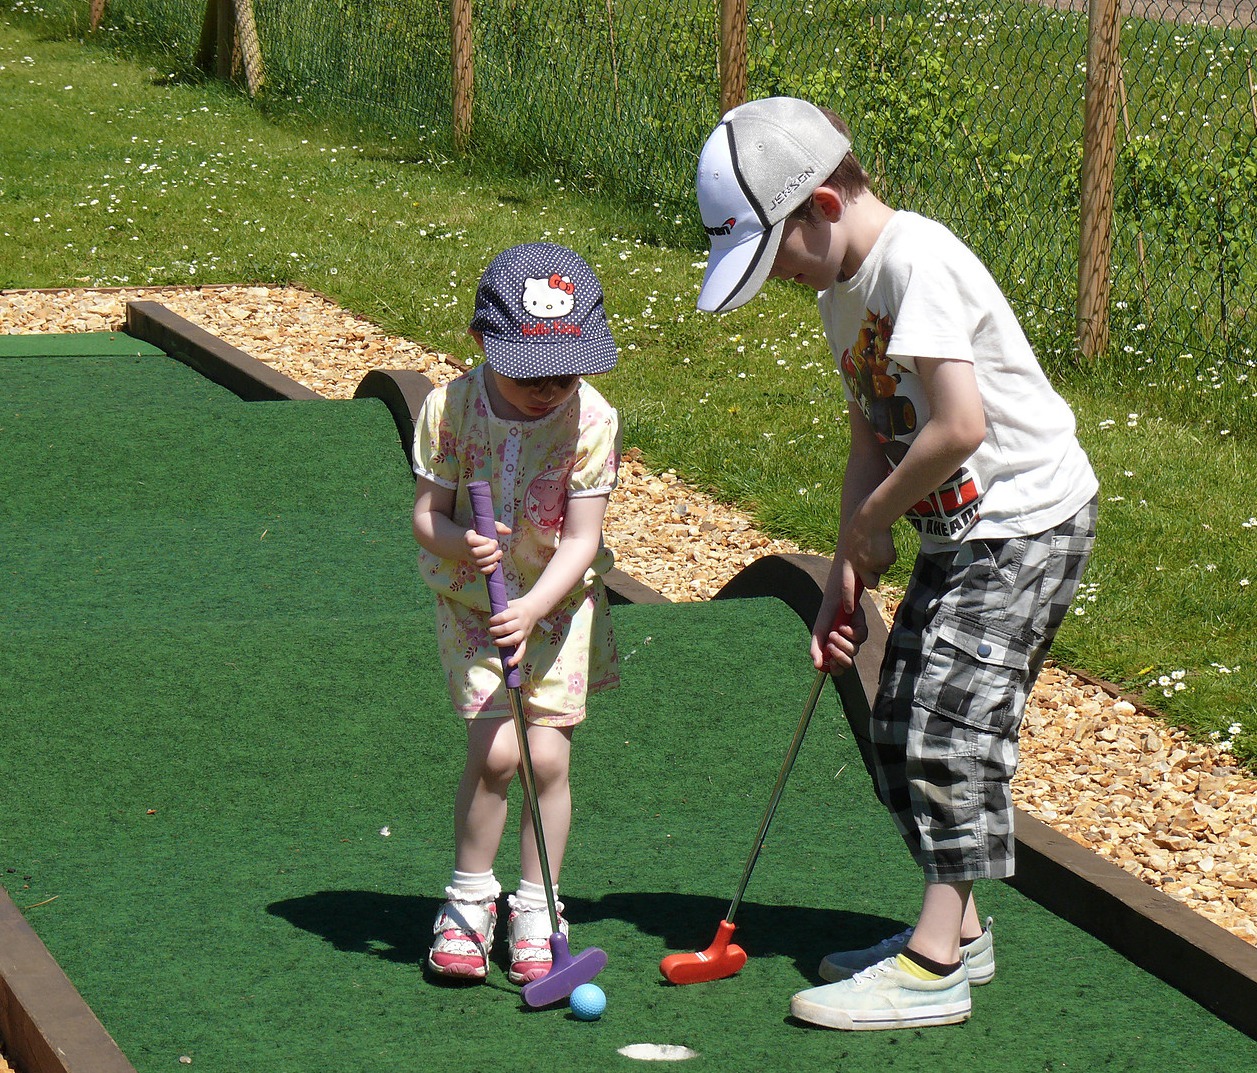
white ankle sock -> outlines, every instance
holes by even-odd
[[[451,883],[446,892],[448,897],[455,900],[478,901],[497,898],[501,891],[493,871],[478,873],[462,872],[456,869],[452,873]]]
[[[515,895],[514,904],[516,908],[528,911],[547,909],[544,885],[521,879],[518,890]],[[554,890],[557,899],[557,886]]]

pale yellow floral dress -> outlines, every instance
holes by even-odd
[[[484,384],[484,364],[455,381],[434,389],[426,398],[416,423],[413,455],[415,474],[455,492],[453,519],[461,526],[474,526],[467,484],[478,479],[490,482],[497,518],[513,531],[505,540],[501,565],[509,599],[518,598],[537,581],[558,545],[568,498],[609,494],[617,483],[620,443],[618,413],[584,380],[566,405],[536,421],[503,420],[493,413]],[[604,545],[581,583],[533,630],[521,668],[521,689],[529,722],[564,728],[584,719],[587,694],[618,685],[618,663],[607,594],[601,577],[612,565],[612,555]],[[488,632],[489,607],[486,581],[470,561],[445,560],[421,548],[418,562],[424,581],[435,591],[439,649],[454,707],[465,718],[496,718],[510,715],[499,654]]]

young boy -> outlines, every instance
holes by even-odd
[[[844,1030],[952,1024],[971,1016],[970,986],[994,977],[993,943],[972,899],[973,880],[1013,874],[1012,780],[1024,702],[1078,586],[1094,537],[1098,482],[1076,436],[1072,411],[1049,384],[1000,289],[980,261],[946,227],[916,214],[892,209],[873,194],[842,119],[799,99],[769,97],[726,113],[700,154],[697,199],[712,250],[697,306],[710,312],[732,309],[751,299],[770,276],[815,288],[824,329],[842,376],[850,417],[851,447],[845,471],[838,543],[810,648],[815,665],[846,669],[867,632],[857,607],[853,626],[829,631],[839,602],[853,610],[857,575],[871,588],[896,559],[891,524],[904,516],[920,531],[921,549],[890,635],[872,716],[877,791],[924,875],[924,894],[917,925],[866,950],[831,953],[818,970],[829,983],[793,995],[791,1013],[803,1021]]]

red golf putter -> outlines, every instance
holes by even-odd
[[[536,790],[520,687],[521,675],[518,667],[508,667],[507,662],[516,649],[509,646],[500,648],[503,674],[519,746],[521,779],[525,798],[530,809],[552,933],[549,940],[553,964],[547,974],[524,985],[522,995],[526,1005],[535,1008],[546,1006],[570,997],[575,988],[594,979],[607,964],[607,955],[600,948],[590,947],[575,955],[570,954],[567,937],[561,933]],[[482,480],[468,485],[473,510],[475,530],[483,536],[498,540],[490,485]],[[486,577],[491,609],[494,615],[506,609],[509,600],[500,570],[496,569]]]
[[[788,749],[743,871],[740,883],[724,919],[720,922],[715,938],[705,950],[691,953],[679,953],[666,956],[660,963],[661,974],[672,984],[686,984],[712,981],[734,975],[746,964],[747,954],[741,946],[731,941],[735,930],[733,921],[764,843],[770,825],[829,673],[826,668],[817,672],[797,727]],[[849,624],[851,616],[840,606],[832,627]],[[856,577],[855,600],[857,607],[863,591],[863,583]]]

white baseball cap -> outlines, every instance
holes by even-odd
[[[710,256],[697,305],[703,311],[724,311],[738,307],[754,297],[768,277],[778,250],[786,220],[833,172],[850,151],[850,140],[838,131],[820,109],[800,98],[773,97],[749,102],[727,112],[700,153],[696,184],[701,219],[710,241]]]

